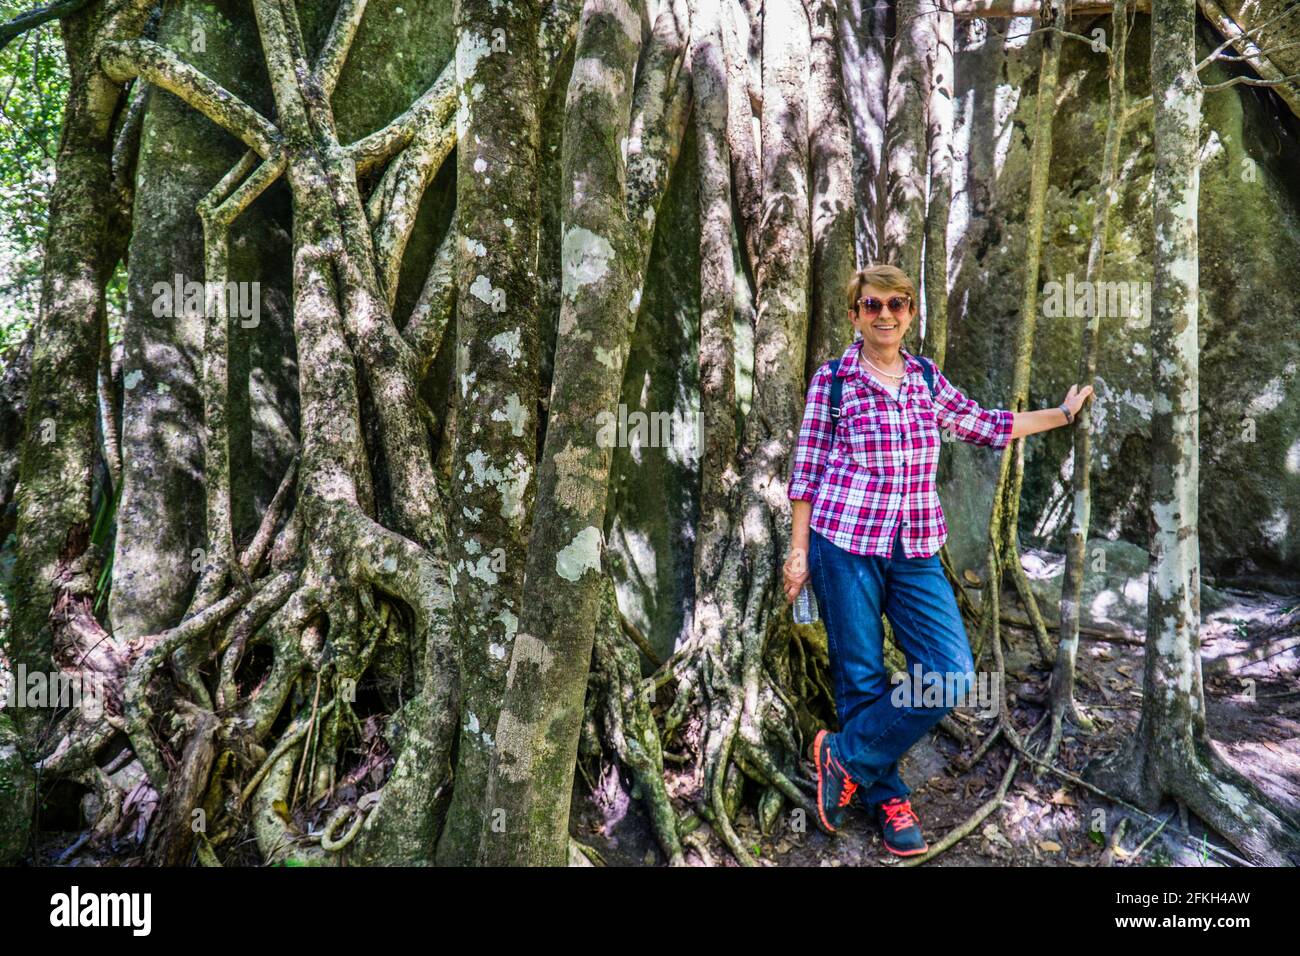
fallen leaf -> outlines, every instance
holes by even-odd
[[[1011,844],[1001,832],[995,824],[988,824],[982,831],[982,835],[992,843],[1007,849],[1011,849]]]

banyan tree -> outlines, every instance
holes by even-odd
[[[7,25],[6,38],[58,18],[68,77],[34,334],[4,373],[4,494],[14,563],[2,652],[11,671],[66,674],[100,690],[98,705],[0,711],[0,858],[19,859],[42,839],[39,807],[80,806],[88,842],[133,837],[148,863],[566,863],[582,766],[616,766],[642,804],[666,862],[719,851],[754,862],[736,822],[743,810],[766,832],[812,819],[805,745],[832,714],[823,631],[793,624],[778,585],[790,528],[784,485],[810,372],[849,344],[843,287],[858,265],[893,261],[924,288],[915,343],[985,405],[1022,408],[1080,378],[1097,384],[1098,408],[1074,432],[997,457],[945,450],[944,493],[954,531],[944,556],[985,667],[1001,667],[1001,608],[1018,605],[1054,680],[1048,761],[1064,724],[1089,724],[1071,697],[1090,538],[1148,548],[1160,603],[1147,683],[1185,692],[1144,717],[1143,741],[1108,786],[1144,806],[1174,794],[1254,860],[1295,850],[1292,823],[1208,749],[1197,658],[1198,568],[1284,567],[1300,553],[1298,529],[1277,522],[1300,498],[1277,450],[1296,440],[1300,405],[1284,396],[1259,423],[1260,443],[1233,453],[1240,363],[1286,386],[1300,357],[1294,336],[1263,349],[1238,317],[1300,299],[1297,162],[1296,17],[1283,2],[1027,2],[1005,0],[61,0]],[[1043,285],[1069,274],[1154,284],[1153,322],[1043,318]],[[1026,539],[1070,554],[1060,593],[1036,597],[1018,558]],[[1219,228],[1199,241],[1201,325],[1219,345],[1197,342],[1197,192]],[[1203,347],[1200,433],[1218,443],[1196,469],[1197,351]],[[997,726],[1018,764],[1028,743],[1004,716]],[[1248,276],[1230,274],[1243,249],[1260,255]]]

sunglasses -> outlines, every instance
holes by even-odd
[[[872,296],[862,297],[857,300],[858,306],[862,308],[867,317],[872,318],[879,316],[884,307],[888,307],[891,313],[901,313],[910,309],[912,299],[911,295],[895,295],[884,301]]]

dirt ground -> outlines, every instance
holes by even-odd
[[[1207,722],[1213,739],[1228,760],[1280,803],[1300,813],[1300,596],[1231,590],[1232,604],[1204,617],[1202,633]],[[955,846],[925,866],[1233,866],[1232,848],[1171,802],[1150,817],[1138,815],[1048,773],[1037,778],[1023,765],[1001,806]],[[1118,749],[1136,727],[1140,711],[1143,658],[1142,635],[1128,631],[1106,639],[1085,636],[1080,645],[1077,699],[1098,728],[1090,737],[1068,729],[1056,765],[1079,776],[1088,763]],[[928,841],[933,844],[994,794],[1007,765],[1009,748],[996,742],[980,762],[964,773],[957,769],[963,751],[947,733],[936,731],[915,746],[901,764]],[[890,866],[898,863],[883,847],[873,821],[855,801],[839,834],[827,836],[812,822],[786,814],[769,837],[760,833],[752,811],[741,810],[736,831],[762,866]],[[631,799],[621,774],[609,768],[575,806],[578,839],[597,850],[608,865],[665,865],[638,800]],[[1005,657],[1015,726],[1026,732],[1040,718],[1050,672],[1038,660],[1031,634],[1011,628]],[[692,802],[696,786],[690,767],[670,776],[669,791],[682,809]],[[954,713],[977,739],[994,725],[960,711]],[[707,844],[715,865],[737,865],[711,833]],[[1107,844],[1123,820],[1125,828],[1112,850]],[[691,848],[687,862],[702,866],[701,855]]]

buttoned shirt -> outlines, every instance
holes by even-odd
[[[962,441],[996,449],[1006,448],[1011,439],[1013,412],[984,408],[964,395],[935,366],[933,397],[927,387],[920,360],[903,348],[905,371],[897,396],[893,395],[860,364],[861,339],[844,351],[837,374],[843,378],[841,416],[837,430],[831,415],[831,364],[822,365],[810,382],[787,497],[812,502],[811,527],[837,546],[852,553],[890,558],[896,534],[901,536],[904,553],[911,558],[933,556],[947,539],[947,526],[935,483],[943,430]]]

